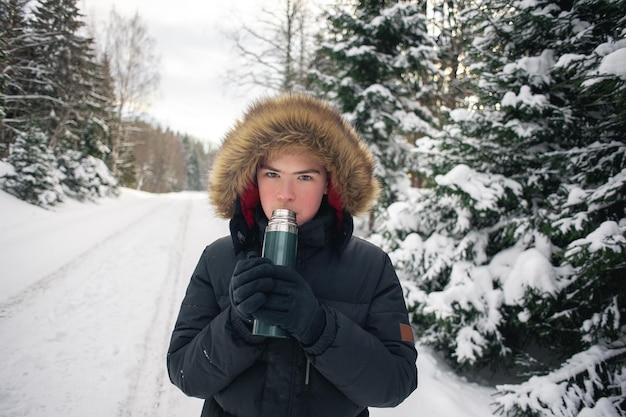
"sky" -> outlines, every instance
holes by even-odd
[[[0,417],[83,416],[181,417],[200,416],[201,400],[187,397],[170,383],[166,372],[165,359],[171,331],[192,272],[205,245],[228,233],[228,222],[212,216],[205,193],[187,192],[156,195],[122,188],[120,197],[82,203],[69,199],[62,205],[49,209],[36,208],[0,190],[0,262],[2,273],[0,280],[0,353],[3,363],[0,373]],[[428,348],[418,345],[419,387],[396,409],[371,409],[371,417],[491,417],[494,388],[471,383],[456,375]],[[9,168],[0,161],[0,175]]]
[[[146,26],[149,34],[155,41],[155,51],[161,58],[160,73],[161,77],[160,86],[147,113],[164,127],[183,133],[188,133],[199,139],[217,145],[226,133],[253,100],[259,97],[261,93],[245,92],[227,83],[225,77],[226,70],[233,65],[236,55],[232,44],[225,35],[228,31],[241,26],[241,19],[251,19],[259,3],[251,0],[206,1],[198,0],[179,0],[175,2],[160,0],[79,0],[79,6],[87,21],[98,26],[107,20],[111,7],[124,16],[131,17],[137,11]]]

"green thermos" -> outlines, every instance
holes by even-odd
[[[296,262],[298,231],[295,212],[287,209],[277,209],[272,212],[272,216],[265,230],[262,256],[270,259],[275,265],[282,265],[295,268]],[[289,336],[281,327],[266,324],[256,319],[253,325],[253,334],[264,336],[284,338]]]

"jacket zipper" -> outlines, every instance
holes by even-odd
[[[310,380],[310,370],[311,362],[309,358],[307,357],[305,372],[305,389],[308,389],[309,384]],[[302,255],[300,251],[298,251],[296,257],[296,269],[302,274],[303,274],[302,267],[303,264]]]
[[[310,359],[307,358],[305,376],[305,386],[307,386],[309,385],[310,371],[310,367],[311,363]]]

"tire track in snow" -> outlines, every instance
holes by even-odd
[[[156,368],[152,370],[153,374],[152,380],[159,380],[161,384],[152,398],[158,398],[153,404],[151,417],[179,417],[200,416],[203,400],[187,396],[171,383],[166,368],[166,352],[169,345],[170,337],[180,306],[192,273],[205,246],[218,238],[229,234],[228,221],[216,217],[209,205],[205,194],[201,197],[193,200],[191,212],[186,237],[185,250],[181,257],[179,280],[177,279],[175,291],[169,294],[170,317],[163,317],[163,321],[159,324],[166,334],[161,342],[163,355],[156,364]],[[145,411],[151,407],[144,407]]]
[[[167,374],[165,360],[171,329],[164,326],[175,313],[175,306],[172,302],[172,294],[175,294],[182,278],[182,261],[187,250],[186,245],[192,201],[188,200],[182,217],[179,221],[178,234],[172,243],[173,255],[169,260],[166,276],[171,278],[164,281],[156,303],[156,308],[150,322],[157,326],[148,328],[143,338],[144,342],[140,361],[133,371],[132,382],[128,396],[118,415],[135,417],[146,416],[165,416],[166,407],[161,407],[163,401],[167,401],[166,390],[166,384],[170,384]]]
[[[11,312],[26,299],[46,290],[57,283],[58,279],[63,279],[71,269],[81,262],[93,252],[99,250],[110,241],[118,237],[120,233],[125,233],[137,227],[141,218],[152,215],[159,209],[159,205],[154,204],[154,200],[139,200],[128,204],[112,208],[86,207],[92,210],[87,210],[77,217],[62,216],[61,220],[55,221],[54,227],[50,226],[46,219],[38,219],[29,224],[26,231],[22,231],[22,235],[12,236],[17,230],[5,229],[0,243],[2,247],[11,246],[8,250],[16,254],[3,254],[10,257],[6,262],[20,263],[24,268],[4,264],[4,271],[20,274],[20,279],[30,284],[25,285],[22,289],[5,300],[0,300],[0,320],[10,316]],[[90,235],[81,241],[86,243],[86,247],[77,247],[75,251],[67,250],[67,255],[62,254],[59,267],[40,275],[38,271],[45,270],[48,265],[57,263],[39,259],[49,256],[48,253],[58,251],[57,245],[67,245],[67,230],[75,229],[77,222],[83,224],[83,235]],[[112,225],[108,222],[104,225],[94,225],[93,216],[116,217],[123,220]],[[24,235],[28,241],[23,243],[18,239],[24,239]],[[122,214],[129,212],[130,216]],[[37,267],[38,262],[43,265]],[[74,235],[69,238],[74,239]]]

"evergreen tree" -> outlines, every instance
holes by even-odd
[[[183,149],[185,154],[186,164],[186,190],[204,191],[207,186],[207,177],[210,166],[212,156],[215,151],[207,150],[205,144],[185,134],[182,138]]]
[[[198,156],[195,148],[194,143],[188,135],[184,135],[182,139],[182,143],[186,161],[186,190],[201,190],[200,181],[200,169]]]
[[[467,63],[477,76],[475,107],[453,110],[441,141],[421,140],[417,148],[427,150],[432,188],[410,191],[407,203],[397,203],[388,208],[387,235],[382,238],[402,276],[414,282],[407,286],[416,324],[425,342],[437,347],[459,369],[510,370],[510,384],[499,386],[498,411],[511,416],[623,415],[626,358],[624,326],[626,289],[622,282],[626,272],[626,139],[626,78],[625,1],[526,2],[493,0],[466,11],[465,22],[476,30]]]
[[[384,194],[380,202],[383,207],[404,195],[412,165],[411,152],[413,142],[419,137],[435,134],[438,121],[429,105],[438,101],[433,78],[442,74],[435,64],[437,58],[433,40],[427,33],[425,15],[416,3],[383,1],[361,1],[354,11],[344,8],[337,8],[326,15],[328,27],[322,34],[321,44],[311,76],[315,80],[319,92],[337,104],[340,109],[356,127],[370,147],[378,161],[378,170],[376,174],[384,185]]]
[[[85,103],[80,108],[85,117],[82,126],[82,132],[76,155],[81,163],[95,159],[93,163],[89,161],[88,165],[98,165],[105,164],[111,152],[111,133],[116,124],[114,83],[110,73],[106,54],[101,62],[95,62],[90,65],[93,71],[88,92]],[[101,187],[107,190],[111,187],[115,187],[108,177],[112,175],[107,167],[106,174],[103,169],[101,174],[96,175],[102,180]],[[96,196],[102,194],[98,192]],[[71,151],[75,149],[67,149]]]
[[[0,2],[0,157],[8,156],[11,145],[19,134],[27,132],[32,124],[29,109],[32,104],[33,98],[28,88],[33,70],[38,70],[38,65],[33,55],[34,45],[34,40],[29,30],[26,15],[27,0],[9,0]]]
[[[0,5],[3,24],[2,53],[2,131],[3,154],[7,157],[12,151],[10,146],[16,136],[43,137],[48,139],[47,154],[57,153],[64,190],[74,197],[82,199],[87,195],[100,195],[100,188],[107,190],[115,184],[99,164],[109,151],[104,143],[109,130],[111,109],[114,105],[106,66],[97,64],[93,55],[92,40],[81,35],[83,27],[74,0],[54,1],[42,1],[36,4],[30,21],[25,18],[27,1],[12,0]],[[19,176],[12,180],[25,180],[24,189],[32,189],[31,177]],[[32,201],[32,195],[16,192]],[[9,181],[11,188],[17,190],[21,188]],[[40,186],[47,190],[51,186],[45,183]],[[102,180],[96,187],[95,180]]]
[[[93,88],[88,102],[92,106],[86,106],[89,110],[87,114],[86,124],[83,129],[80,149],[84,155],[90,155],[105,162],[106,166],[111,170],[114,165],[112,154],[112,148],[114,147],[115,137],[120,130],[120,121],[117,114],[117,105],[115,89],[115,82],[111,73],[108,56],[105,52],[96,64],[96,72],[93,81]],[[126,153],[132,154],[132,150],[128,149]],[[125,178],[133,178],[132,173]],[[127,160],[134,161],[130,155]]]
[[[75,0],[41,0],[35,9],[32,30],[39,40],[36,50],[36,55],[43,68],[36,76],[40,99],[33,110],[34,116],[40,121],[39,125],[50,135],[51,145],[61,146],[65,149],[75,149],[79,147],[82,134],[92,113],[102,107],[102,101],[95,91],[98,77],[101,77],[100,69],[95,60],[92,40],[83,36],[81,32],[84,26]]]
[[[6,160],[15,170],[4,177],[3,189],[9,193],[27,202],[41,206],[50,206],[62,201],[63,192],[59,182],[59,173],[56,167],[54,154],[47,145],[48,139],[40,130],[34,129],[27,133],[21,133],[16,140],[11,154]]]

